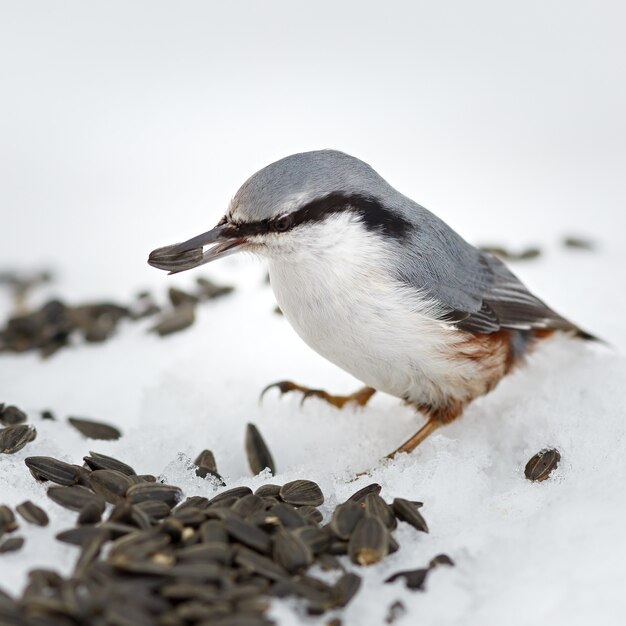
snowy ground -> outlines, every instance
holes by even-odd
[[[160,474],[194,494],[210,495],[208,485],[188,470],[188,460],[206,446],[214,451],[220,471],[231,486],[264,482],[250,477],[242,447],[245,423],[256,422],[274,453],[280,482],[302,477],[318,480],[327,497],[327,508],[373,479],[383,485],[383,496],[421,499],[431,532],[426,536],[403,526],[396,533],[402,549],[364,574],[364,588],[343,615],[346,626],[381,625],[391,602],[401,598],[409,613],[399,624],[449,625],[622,624],[626,618],[625,582],[626,376],[626,235],[624,46],[617,6],[579,2],[566,11],[532,2],[524,15],[501,13],[496,2],[448,13],[424,6],[396,24],[391,46],[370,50],[371,37],[355,38],[355,57],[347,58],[337,38],[355,17],[343,7],[329,25],[323,14],[309,15],[307,34],[276,26],[278,12],[289,26],[299,23],[286,4],[276,3],[268,15],[232,8],[216,14],[191,1],[184,15],[161,3],[109,4],[107,9],[65,2],[63,11],[52,11],[46,3],[3,2],[0,44],[12,53],[12,66],[2,66],[7,97],[0,105],[0,171],[8,175],[0,188],[2,223],[0,268],[34,269],[53,264],[59,280],[37,299],[56,294],[71,303],[110,298],[124,303],[145,286],[163,297],[168,285],[191,286],[193,275],[169,278],[144,264],[151,248],[191,236],[215,223],[239,184],[257,168],[290,152],[323,147],[343,149],[369,161],[393,185],[441,215],[473,243],[537,244],[544,255],[512,267],[530,287],[560,312],[611,343],[612,349],[561,339],[548,342],[527,365],[470,407],[462,419],[434,435],[414,453],[389,463],[378,460],[416,430],[421,420],[394,398],[378,394],[364,410],[337,411],[313,399],[300,408],[298,397],[257,396],[266,383],[285,378],[339,392],[354,390],[359,384],[308,349],[279,315],[261,263],[234,257],[198,273],[238,286],[234,295],[200,307],[194,327],[164,340],[146,332],[151,321],[122,324],[116,337],[101,346],[75,346],[43,361],[34,355],[0,356],[0,400],[23,407],[38,430],[37,440],[15,455],[0,457],[0,501],[14,506],[29,497],[52,514],[46,529],[22,527],[24,550],[0,557],[0,585],[18,593],[30,568],[47,565],[68,572],[77,553],[52,538],[75,518],[49,501],[23,465],[24,456],[44,454],[77,463],[89,449],[121,458],[142,472]],[[118,442],[88,442],[66,423],[39,420],[42,409],[109,421],[125,433]],[[380,583],[396,570],[421,566],[440,551],[451,555],[457,566],[434,571],[423,594]],[[563,462],[547,482],[533,485],[522,476],[526,460],[546,445],[559,448]],[[570,233],[591,237],[598,245],[594,252],[564,249],[559,238]],[[380,16],[370,7],[357,14],[361,33],[376,34]],[[272,609],[281,624],[299,623],[288,603]],[[328,48],[311,50],[314,31],[328,36]],[[9,299],[0,292],[0,318],[9,313]],[[331,90],[333,102],[319,96],[320,84]],[[370,474],[351,483],[356,471]],[[393,88],[396,100],[382,97]]]

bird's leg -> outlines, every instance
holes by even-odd
[[[353,402],[360,406],[365,406],[371,397],[375,394],[376,390],[370,387],[364,387],[349,395],[342,396],[338,395],[332,395],[320,389],[311,389],[289,381],[280,381],[267,386],[261,393],[261,398],[270,389],[276,387],[282,395],[289,392],[298,391],[303,394],[302,403],[309,397],[317,397],[338,408],[342,408],[348,403]]]
[[[418,431],[398,448],[386,456],[386,458],[394,458],[398,453],[411,452],[431,434],[438,428],[443,425],[451,422],[462,414],[464,405],[461,401],[452,401],[450,404],[442,408],[438,407],[433,407],[420,405],[416,408],[427,415],[428,421]]]
[[[407,452],[411,452],[432,433],[444,423],[441,421],[430,418],[416,433],[395,450],[386,457],[392,459],[399,453]]]

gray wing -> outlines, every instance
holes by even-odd
[[[415,227],[402,249],[403,264],[399,270],[400,280],[431,297],[441,306],[441,318],[461,329],[475,333],[490,334],[502,329],[528,330],[555,329],[574,331],[582,336],[588,335],[551,309],[529,291],[519,279],[495,256],[480,251],[468,243],[438,218],[422,207],[411,202],[409,207],[405,205],[400,208],[405,215],[410,215]]]
[[[463,310],[449,308],[448,318],[460,329],[478,333],[488,334],[503,329],[528,330],[555,329],[580,332],[576,326],[551,309],[542,301],[531,293],[519,279],[496,257],[480,252],[480,262],[485,268],[486,283],[480,293],[473,294],[480,303],[480,307],[467,307]]]

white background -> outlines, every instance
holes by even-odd
[[[550,624],[624,623],[624,478],[626,365],[618,349],[626,347],[625,315],[626,211],[626,10],[622,2],[168,2],[0,1],[0,269],[54,267],[58,279],[52,291],[69,302],[107,298],[124,302],[145,286],[162,296],[169,285],[191,286],[194,275],[170,279],[145,264],[150,249],[204,232],[218,220],[238,186],[257,169],[290,153],[332,147],[365,159],[394,186],[441,216],[471,242],[542,247],[543,257],[512,268],[558,311],[611,342],[615,350],[594,349],[563,340],[550,343],[530,363],[414,454],[384,467],[376,461],[419,426],[411,411],[390,397],[377,397],[366,410],[341,414],[314,401],[300,410],[297,398],[255,400],[265,383],[286,377],[344,392],[359,384],[304,347],[284,320],[272,314],[273,300],[259,263],[233,257],[204,273],[239,286],[234,297],[201,309],[195,327],[163,341],[145,333],[146,325],[126,325],[107,345],[66,350],[44,363],[34,355],[0,356],[0,400],[25,407],[38,427],[39,439],[14,457],[0,458],[0,499],[16,505],[27,496],[53,507],[22,466],[24,455],[49,454],[77,462],[95,443],[85,442],[64,423],[38,423],[38,410],[93,416],[120,425],[126,437],[94,449],[117,454],[141,471],[161,473],[197,494],[209,488],[188,474],[178,456],[210,446],[230,483],[249,482],[241,442],[246,421],[256,421],[271,445],[284,481],[300,475],[319,479],[331,504],[361,485],[346,482],[351,473],[371,466],[388,499],[398,494],[423,500],[432,531],[426,539],[401,529],[402,551],[366,574],[366,588],[344,616],[345,624],[380,624],[391,601],[400,597],[410,610],[404,624]],[[27,529],[24,551],[0,558],[1,585],[18,590],[26,569],[46,563],[68,571],[75,553],[51,540],[53,533],[72,523],[73,517],[57,510],[49,530]],[[440,550],[456,559],[458,568],[435,573],[425,595],[379,584],[396,569],[420,566]],[[563,453],[562,465],[550,482],[531,486],[522,476],[527,458],[546,445],[556,445]],[[584,235],[599,244],[595,253],[567,251],[559,243],[566,234]],[[297,619],[283,604],[274,609],[285,625]],[[10,305],[2,293],[3,316]]]

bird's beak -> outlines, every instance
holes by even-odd
[[[230,255],[242,249],[248,241],[239,235],[235,226],[228,224],[217,226],[211,230],[181,243],[163,247],[154,250],[150,253],[148,262],[151,266],[168,271],[171,274],[182,272]],[[205,252],[202,248],[215,244]]]

